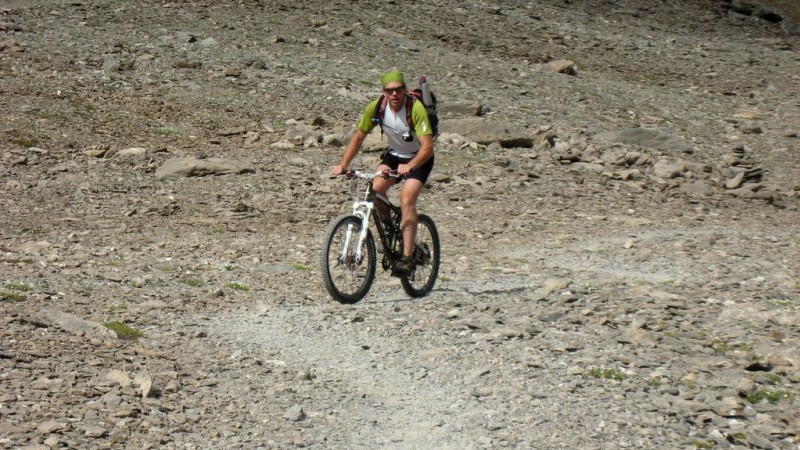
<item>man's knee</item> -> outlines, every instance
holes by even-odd
[[[411,193],[401,193],[400,200],[402,207],[405,209],[413,208],[415,210],[417,202],[418,198],[418,195]]]

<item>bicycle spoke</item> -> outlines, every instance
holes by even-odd
[[[411,275],[401,279],[404,290],[413,297],[419,297],[428,293],[434,286],[438,273],[440,261],[440,246],[438,232],[432,220],[428,216],[420,215],[420,219],[417,231],[413,260],[415,267]]]
[[[361,220],[354,216],[343,216],[332,221],[327,230],[320,265],[325,286],[333,298],[343,303],[350,303],[358,301],[365,296],[374,279],[376,264],[376,253],[374,241],[369,231],[362,246],[362,255],[357,255],[358,239],[361,234]]]

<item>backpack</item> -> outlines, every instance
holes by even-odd
[[[406,110],[407,122],[411,132],[414,132],[414,127],[412,115],[412,109],[415,101],[420,101],[425,106],[432,129],[432,135],[435,139],[439,133],[439,124],[438,105],[436,97],[433,92],[429,92],[431,99],[430,105],[425,103],[422,86],[427,83],[424,76],[420,78],[420,88],[407,91],[405,109]],[[381,133],[383,133],[383,120],[388,100],[382,94],[372,116],[372,122],[381,126]]]

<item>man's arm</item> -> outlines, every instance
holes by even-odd
[[[351,161],[355,158],[367,136],[376,125],[371,121],[379,100],[374,100],[368,104],[363,113],[357,126],[354,134],[349,141],[341,161],[338,165],[333,166],[331,170],[334,175],[339,175],[347,169]]]
[[[331,170],[334,175],[338,175],[344,172],[348,167],[351,161],[355,158],[368,134],[359,129],[356,129],[347,146],[340,163],[337,165],[333,166]]]
[[[413,159],[403,166],[402,164],[397,168],[402,176],[414,169],[424,165],[434,155],[434,151],[432,129],[427,112],[421,101],[415,101],[412,108],[412,113],[415,131],[418,137],[421,147]]]
[[[417,168],[423,165],[434,155],[433,136],[431,135],[423,135],[418,137],[421,144],[421,147],[414,158],[408,163],[413,166],[412,169]]]

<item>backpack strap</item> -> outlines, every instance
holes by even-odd
[[[413,104],[417,99],[413,96],[406,94],[406,101],[405,105],[406,113],[407,123],[409,127],[409,132],[414,134],[414,127],[412,115]]]
[[[385,113],[386,103],[386,98],[382,95],[378,98],[376,106],[373,112],[372,123],[379,125],[381,128],[381,134],[383,134],[383,122]]]

